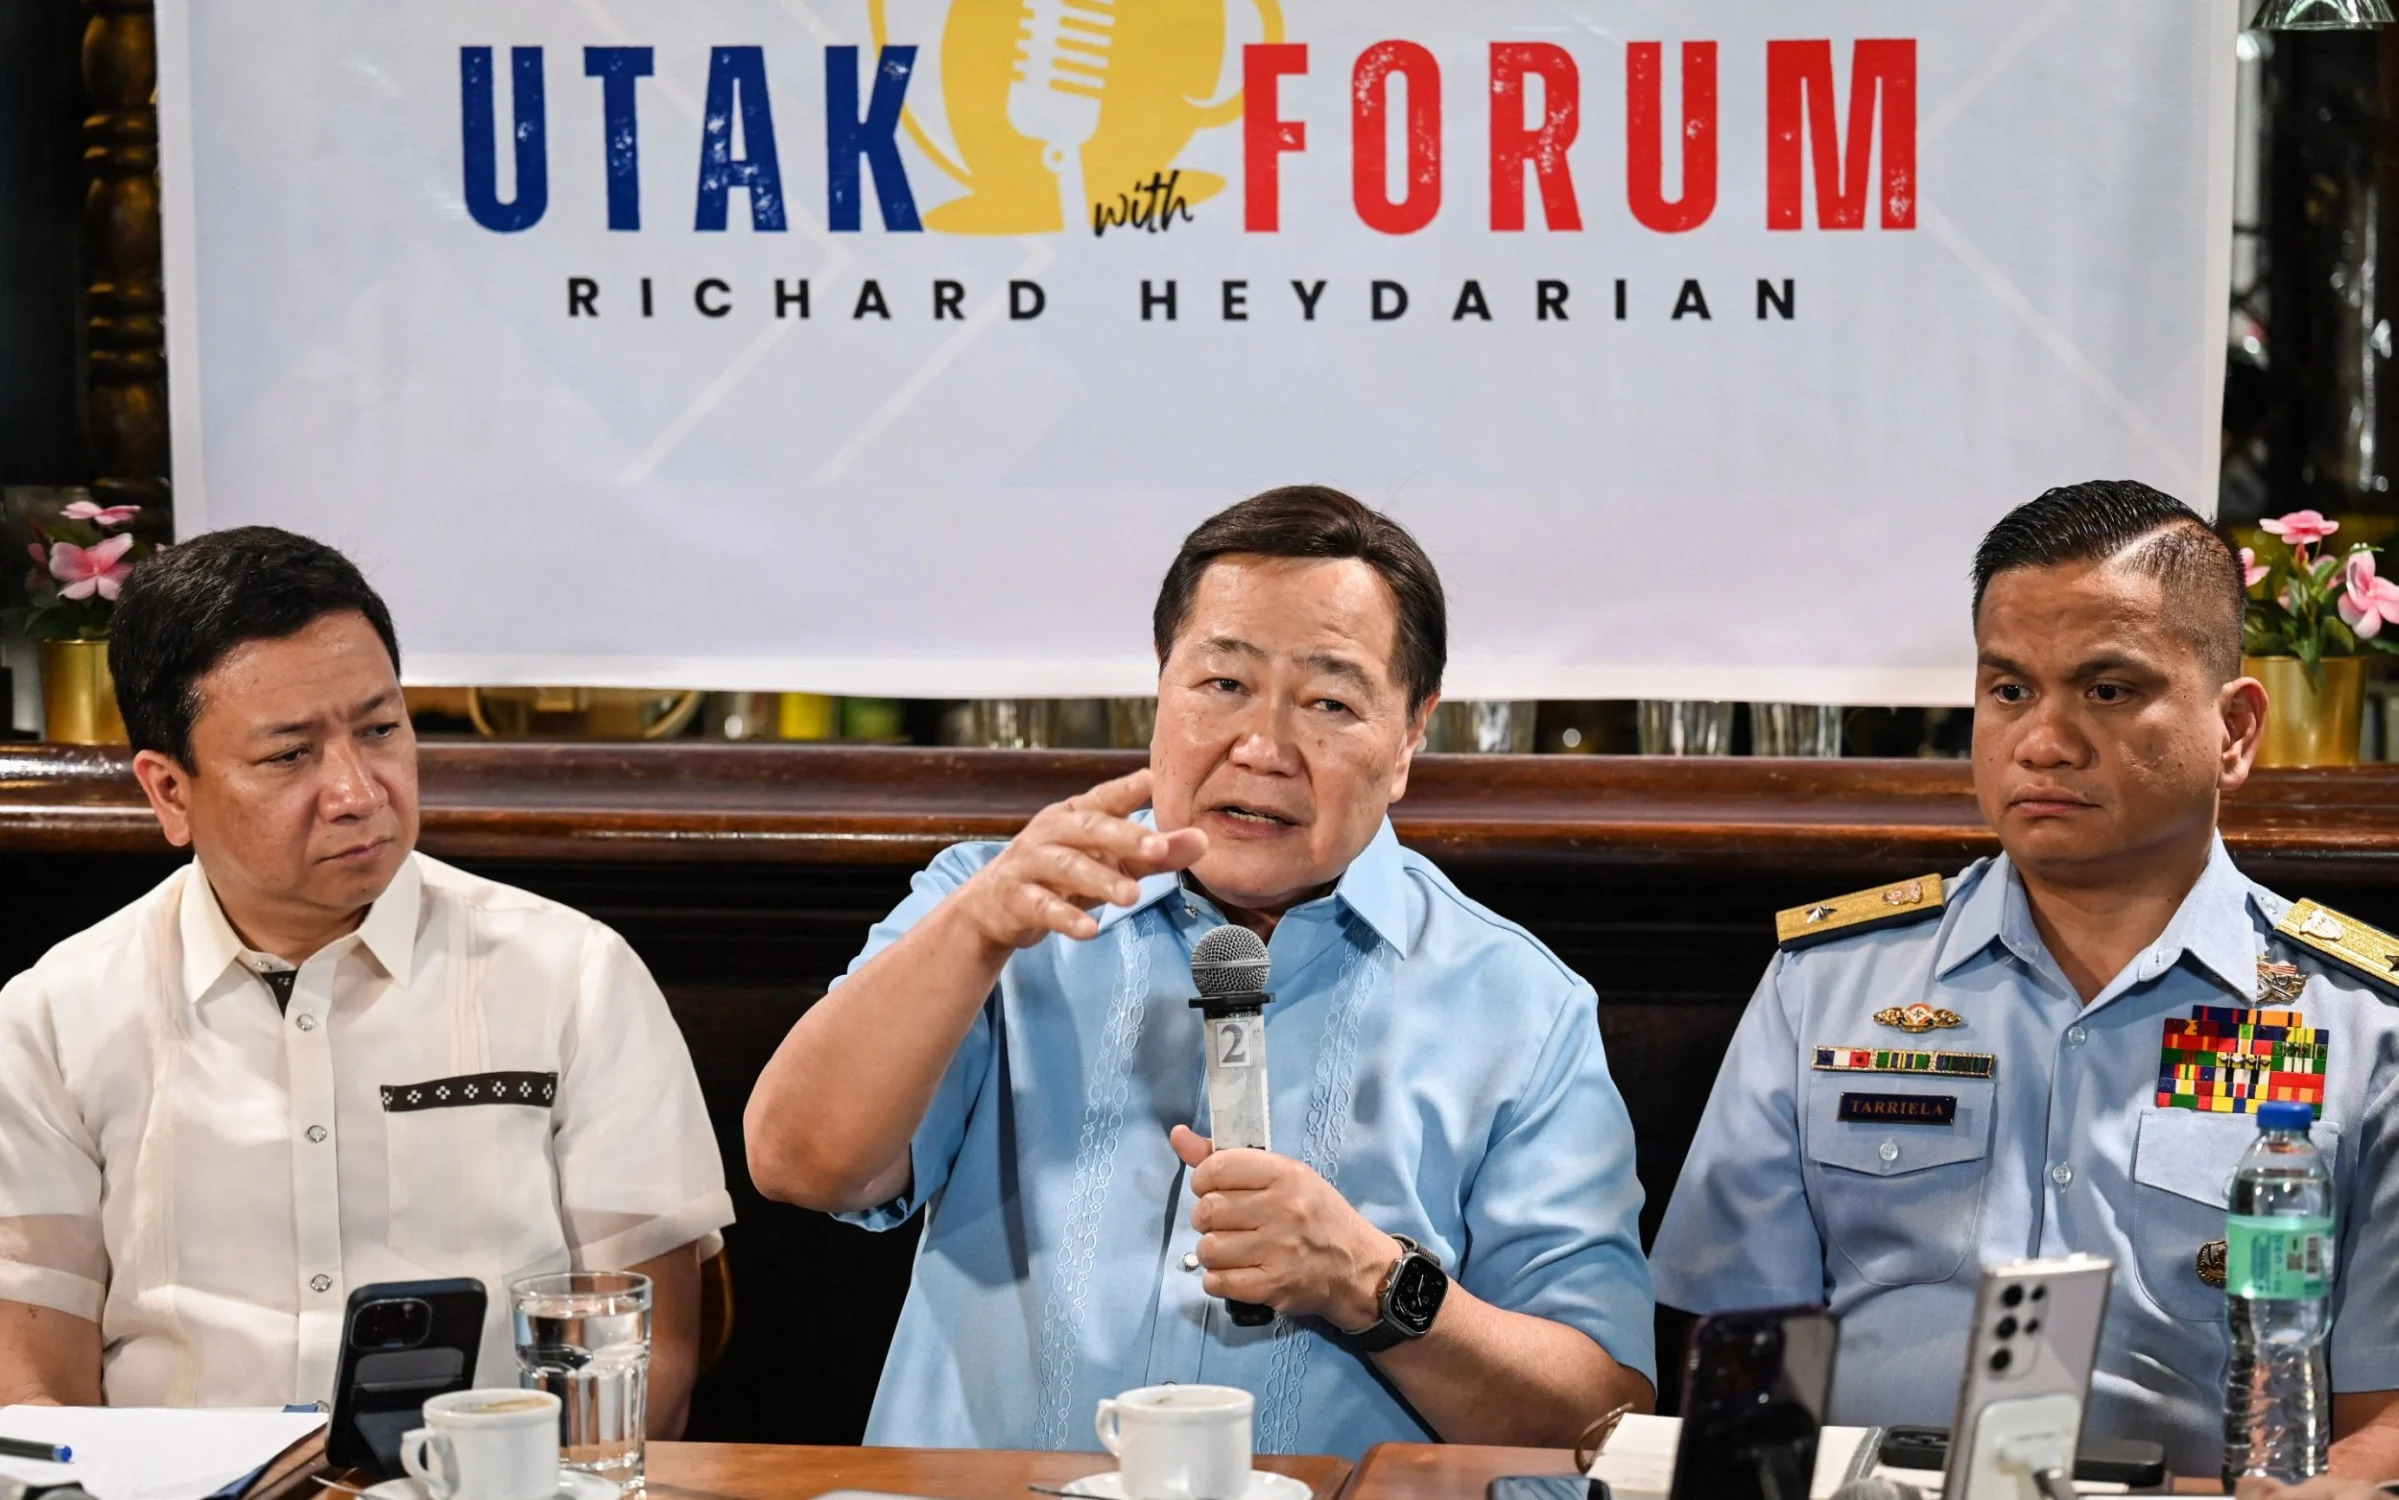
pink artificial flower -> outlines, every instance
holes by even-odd
[[[90,520],[106,530],[129,523],[142,509],[136,505],[122,505],[103,508],[90,500],[78,500],[63,507],[62,516],[69,520]]]
[[[48,560],[45,550],[40,543],[28,543],[27,548],[28,554],[37,568],[48,569]]]
[[[131,570],[121,559],[136,541],[131,535],[117,535],[88,549],[61,541],[52,547],[49,565],[51,576],[63,583],[60,593],[64,599],[79,600],[96,594],[104,600],[116,601],[122,581]]]
[[[2244,587],[2254,587],[2268,576],[2271,568],[2256,563],[2253,548],[2243,547],[2238,550],[2244,573]]]
[[[2304,549],[2337,533],[2340,528],[2338,522],[2329,520],[2316,510],[2308,509],[2291,513],[2277,519],[2270,519],[2259,522],[2262,530],[2278,536],[2297,553],[2303,553]]]
[[[2377,577],[2371,552],[2361,548],[2350,555],[2345,563],[2343,594],[2336,604],[2339,614],[2360,639],[2374,638],[2386,622],[2399,621],[2399,583]]]

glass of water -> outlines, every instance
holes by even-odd
[[[573,1271],[527,1277],[510,1284],[515,1339],[522,1386],[552,1393],[561,1399],[561,1467],[592,1473],[633,1491],[644,1487],[647,1386],[652,1340],[652,1285],[648,1277],[630,1272]]]

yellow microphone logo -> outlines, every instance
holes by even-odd
[[[928,121],[911,105],[901,116],[909,137],[964,193],[922,215],[926,229],[955,234],[1018,235],[1092,226],[1097,213],[1169,172],[1200,131],[1236,122],[1244,105],[1237,88],[1220,93],[1219,79],[1238,74],[1237,14],[1254,9],[1264,43],[1284,39],[1279,0],[951,0],[942,23],[938,55],[940,116]],[[1180,170],[1175,197],[1192,205],[1219,194],[1226,181],[1214,173]],[[901,0],[869,0],[876,46],[890,42],[889,8]]]

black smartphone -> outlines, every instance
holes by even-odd
[[[1669,1500],[1809,1500],[1819,1435],[1829,1401],[1837,1340],[1837,1323],[1828,1311],[1814,1306],[1719,1314],[1699,1319],[1692,1332],[1683,1385],[1683,1418]]]
[[[2167,1477],[2166,1458],[2162,1445],[2145,1440],[2100,1438],[2086,1435],[2078,1446],[2074,1476],[2077,1480],[2123,1484],[2135,1490],[2164,1486]],[[1950,1434],[1945,1427],[1902,1427],[1888,1428],[1878,1452],[1879,1463],[1890,1468],[1925,1470],[1946,1469]]]
[[[472,1388],[488,1299],[483,1282],[469,1277],[433,1280],[374,1284],[355,1289],[348,1299],[333,1408],[326,1436],[326,1456],[335,1467],[362,1467],[391,1478],[401,1475],[398,1452],[401,1436],[421,1423],[422,1403],[435,1395]]]
[[[1494,1479],[1487,1485],[1486,1500],[1612,1500],[1612,1492],[1605,1481],[1574,1474],[1557,1475],[1506,1476]]]

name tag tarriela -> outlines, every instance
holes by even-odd
[[[1946,1126],[1954,1123],[1957,1111],[1957,1096],[1948,1095],[1845,1092],[1840,1097],[1838,1115],[1839,1120],[1871,1123]]]

